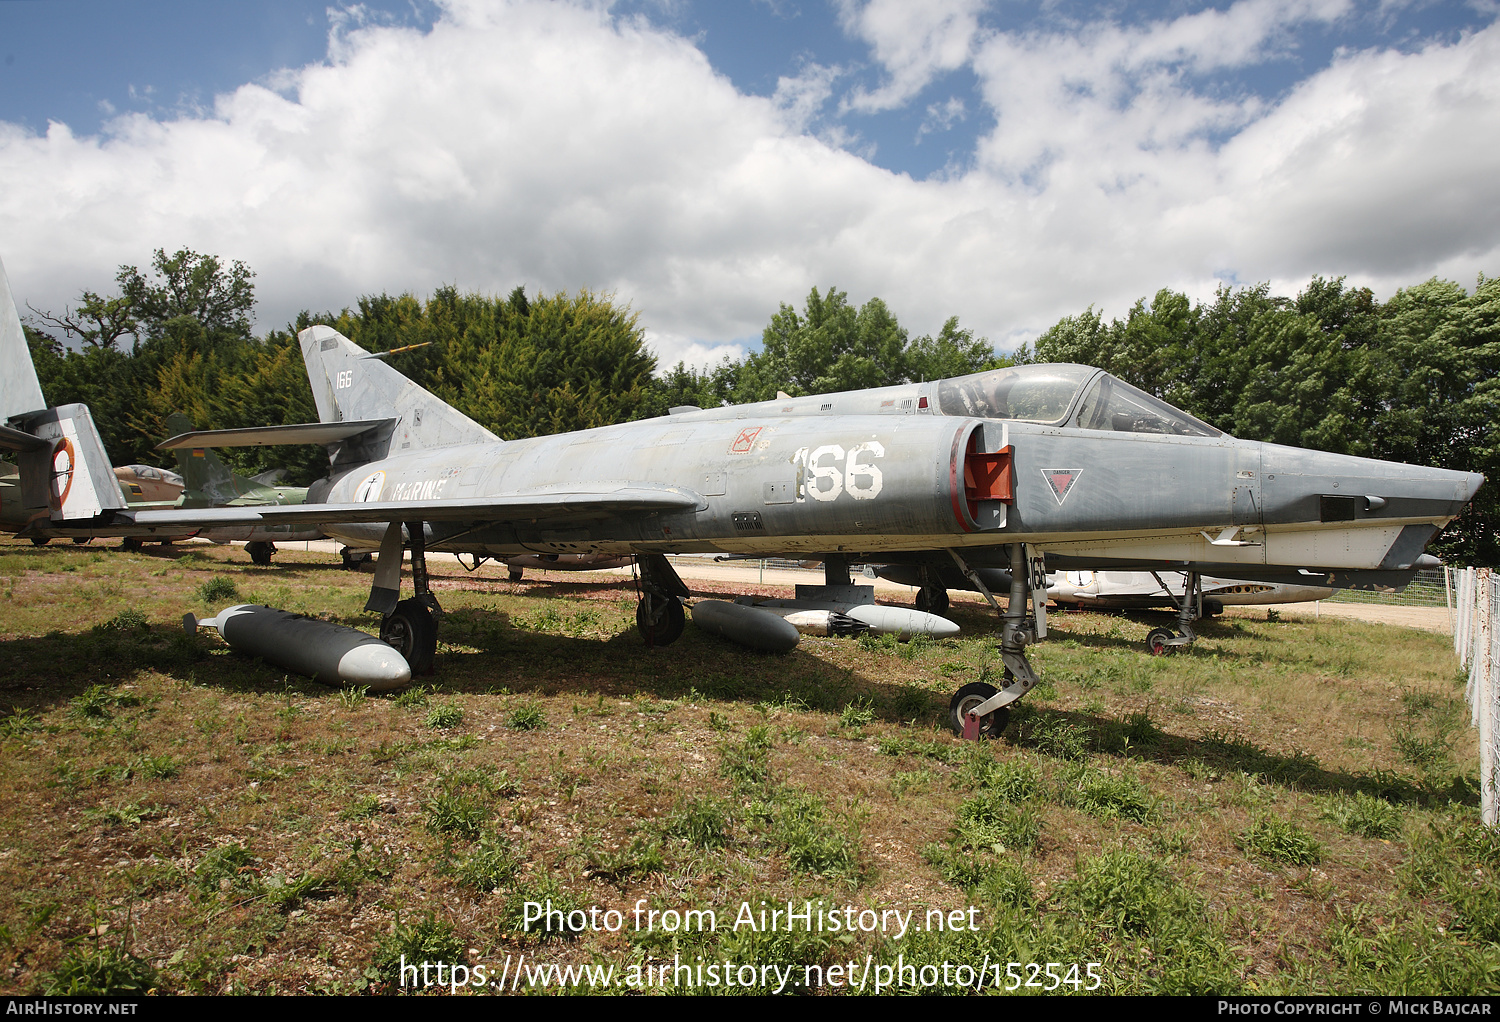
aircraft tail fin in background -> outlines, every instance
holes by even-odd
[[[23,505],[27,511],[47,511],[53,524],[82,525],[110,511],[124,509],[126,504],[99,434],[86,404],[70,404],[18,416],[11,421],[23,432],[36,439],[32,445],[18,450]]]
[[[184,498],[187,506],[202,504],[208,506],[222,505],[263,489],[261,485],[237,476],[229,469],[210,447],[176,448],[177,464],[185,483]],[[182,413],[174,412],[165,419],[165,424],[174,436],[194,431],[193,423]]]
[[[498,442],[498,437],[462,413],[454,409],[330,327],[321,325],[303,330],[298,336],[321,423],[386,419],[398,419],[389,437],[389,449],[378,456],[471,443]]]
[[[2,263],[0,263],[0,424],[12,417],[25,413],[38,411],[47,407],[33,364],[17,310]]]

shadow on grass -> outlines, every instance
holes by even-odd
[[[1092,754],[1144,760],[1165,765],[1209,770],[1218,773],[1243,772],[1264,781],[1315,794],[1368,794],[1393,803],[1424,806],[1442,805],[1455,802],[1473,807],[1479,805],[1478,788],[1463,777],[1453,777],[1445,785],[1385,771],[1354,773],[1324,769],[1310,753],[1279,754],[1266,750],[1238,732],[1209,731],[1193,739],[1162,732],[1144,712],[1117,719],[1081,712],[1022,705],[1018,706],[1005,738],[1014,744],[1062,759],[1081,760]]]

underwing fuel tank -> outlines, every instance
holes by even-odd
[[[744,646],[771,652],[786,652],[795,648],[801,639],[798,629],[777,614],[767,610],[724,601],[698,600],[692,607],[692,622],[699,628]]]
[[[190,634],[200,627],[213,627],[232,648],[259,657],[273,665],[329,685],[364,686],[377,693],[395,689],[410,683],[411,669],[402,655],[384,641],[361,631],[258,605],[238,605],[227,608],[214,618],[198,620],[193,614],[184,615],[184,627]]]

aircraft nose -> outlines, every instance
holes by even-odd
[[[1484,482],[1483,474],[1427,467],[1264,444],[1262,452],[1266,525],[1306,522],[1359,522],[1382,519],[1426,521],[1439,525],[1458,515]]]

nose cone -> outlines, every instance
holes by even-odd
[[[1461,512],[1485,480],[1479,473],[1433,468],[1262,444],[1262,456],[1264,521],[1267,525],[1337,522],[1364,524],[1425,521],[1439,528]]]

